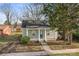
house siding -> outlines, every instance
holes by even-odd
[[[26,36],[26,28],[22,28],[22,36]]]
[[[47,36],[46,34],[47,40],[56,40],[58,37],[58,32],[53,30],[54,31],[48,30],[47,31]]]

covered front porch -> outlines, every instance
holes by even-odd
[[[47,28],[23,28],[22,32],[23,36],[29,36],[30,38],[30,40],[39,41],[47,41],[47,33],[46,35],[47,31]]]

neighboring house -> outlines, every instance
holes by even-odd
[[[0,35],[10,35],[21,34],[22,30],[21,32],[21,25],[17,25],[15,28],[14,25],[7,25],[1,24],[0,27]]]
[[[11,33],[11,26],[9,25],[2,25],[1,23],[0,28],[0,35],[10,35]]]
[[[22,35],[25,36],[29,36],[33,42],[33,39],[35,41],[39,41],[37,40],[41,41],[45,41],[56,40],[58,37],[58,32],[55,30],[50,30],[50,28],[48,22],[49,21],[41,20],[34,20],[36,21],[32,20],[23,20],[22,23]]]

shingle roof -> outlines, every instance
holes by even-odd
[[[48,21],[44,20],[23,20],[22,23],[22,28],[31,27],[36,27],[34,26],[39,27],[48,27],[49,26]]]

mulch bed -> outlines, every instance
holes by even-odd
[[[39,51],[43,51],[43,50],[42,46],[35,46],[31,45],[33,46],[29,45],[25,45],[17,44],[16,49],[15,47],[15,52],[28,52]]]
[[[28,42],[27,46],[40,46],[42,44],[38,41],[32,41]]]

